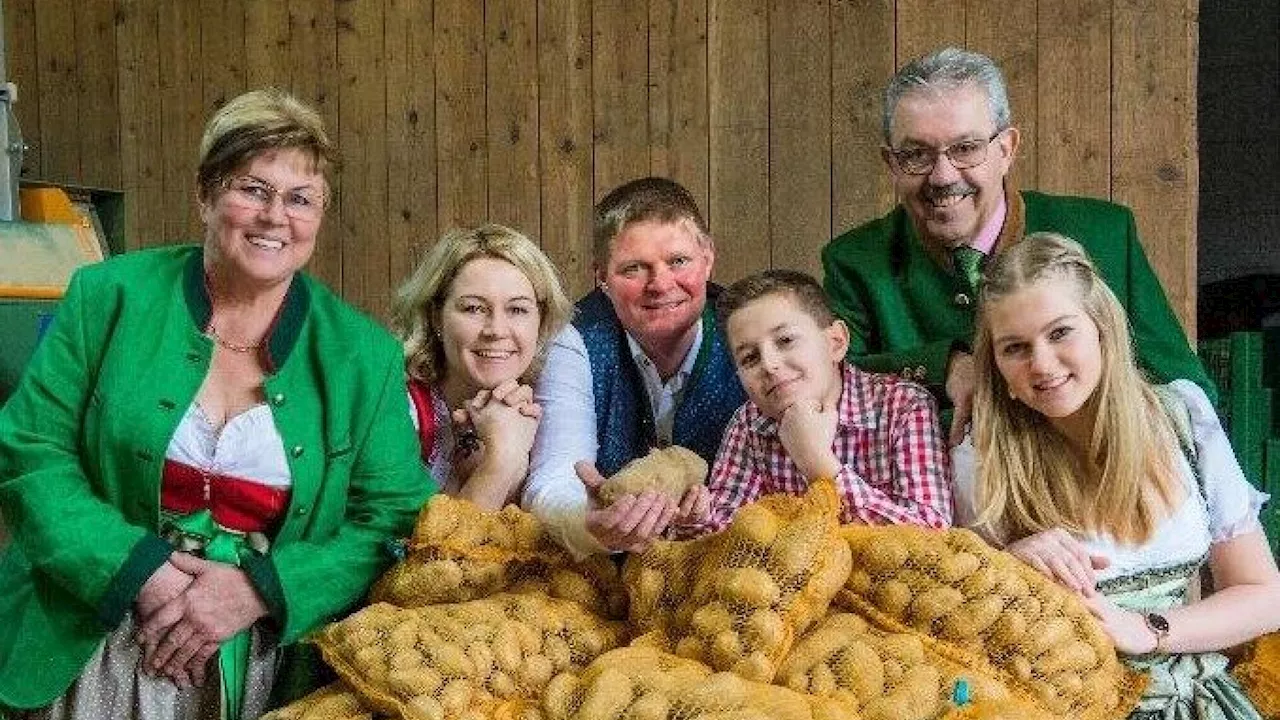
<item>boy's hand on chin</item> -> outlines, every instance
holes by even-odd
[[[797,400],[783,412],[779,422],[779,438],[790,457],[804,476],[811,481],[823,477],[834,477],[841,467],[832,449],[837,429],[838,420],[836,407],[824,408],[819,401],[807,398]]]

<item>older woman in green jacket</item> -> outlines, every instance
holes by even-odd
[[[324,172],[335,156],[317,113],[282,91],[255,91],[231,100],[211,118],[201,145],[198,205],[207,232],[203,245],[134,252],[76,273],[54,322],[0,418],[0,510],[13,535],[0,566],[0,707],[22,718],[138,718],[255,717],[263,711],[273,680],[278,649],[353,606],[385,565],[381,545],[407,530],[433,486],[418,457],[416,438],[405,410],[401,351],[390,335],[300,271],[313,252],[329,191]]]

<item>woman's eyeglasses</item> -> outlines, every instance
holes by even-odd
[[[261,211],[269,211],[273,206],[277,197],[281,198],[284,214],[294,220],[316,221],[325,213],[325,193],[313,189],[303,188],[281,191],[266,181],[249,176],[241,176],[230,179],[226,184],[228,201],[239,207]]]

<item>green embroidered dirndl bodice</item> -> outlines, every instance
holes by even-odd
[[[1263,720],[1228,669],[1228,659],[1219,652],[1158,654],[1121,657],[1130,667],[1150,675],[1151,681],[1138,706],[1129,716],[1129,720]],[[1197,561],[1148,570],[1134,575],[1115,578],[1099,583],[1098,589],[1122,608],[1136,612],[1161,611],[1186,604],[1189,589],[1199,574],[1204,558]]]

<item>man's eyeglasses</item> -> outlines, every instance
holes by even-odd
[[[278,195],[281,199],[285,215],[295,220],[316,221],[323,215],[325,207],[325,196],[323,192],[310,189],[297,189],[281,191],[266,181],[249,176],[241,176],[230,179],[226,184],[228,201],[241,208],[268,212],[273,206]]]
[[[961,141],[940,149],[921,147],[889,148],[888,151],[893,160],[894,165],[899,171],[913,175],[924,175],[931,172],[940,156],[945,155],[955,169],[968,169],[980,165],[986,161],[988,149],[992,141],[1008,128],[1002,128],[986,139],[974,139]]]

